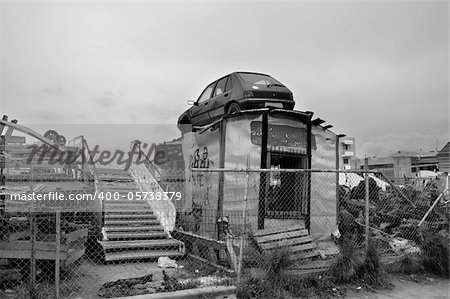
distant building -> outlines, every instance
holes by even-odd
[[[339,139],[339,157],[340,161],[339,162],[340,168],[346,170],[351,169],[356,167],[356,147],[355,138],[353,137],[343,137]]]
[[[387,178],[393,180],[398,179],[415,177],[420,170],[438,171],[440,169],[438,161],[438,157],[435,152],[425,153],[420,153],[402,152],[400,151],[387,157],[372,157],[368,159],[369,170],[378,171],[382,173]],[[364,159],[357,159],[357,169],[364,169]]]
[[[440,171],[449,173],[450,171],[450,142],[446,142],[448,143],[438,152],[437,157],[439,165],[439,169]]]

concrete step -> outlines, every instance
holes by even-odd
[[[148,205],[148,202],[145,200],[129,200],[125,198],[126,199],[112,200],[108,200],[103,202],[105,207],[107,206],[126,205],[132,205],[136,206],[144,205]]]
[[[106,182],[114,182],[118,183],[122,182],[126,183],[130,183],[134,181],[132,177],[131,176],[127,176],[109,175],[99,175],[98,177],[99,183]]]
[[[138,185],[133,181],[131,182],[99,182],[99,185],[104,186],[108,186],[112,187],[117,186],[121,188],[134,188]]]
[[[141,226],[105,226],[104,229],[107,233],[112,232],[132,232],[130,233],[139,232],[147,232],[164,231],[163,227],[159,225],[159,223],[155,225]]]
[[[142,192],[137,189],[132,190],[118,189],[102,187],[100,189],[99,187],[99,192],[104,192],[112,193],[112,196],[111,196],[114,200],[114,195],[117,196],[115,193],[117,193],[121,196],[119,197],[122,198],[127,199],[127,195],[130,193],[133,193],[129,195],[130,197],[133,196],[132,198],[134,199],[138,197],[136,195],[139,193],[137,192]],[[142,193],[140,193],[140,196],[142,197],[145,195]]]
[[[185,253],[175,250],[139,250],[137,251],[130,251],[108,252],[105,253],[105,260],[107,261],[124,260],[143,259],[158,258],[164,256],[172,257],[179,256],[183,256]]]
[[[158,239],[154,240],[144,240],[122,241],[99,241],[104,250],[110,250],[125,249],[138,248],[142,249],[145,248],[154,248],[165,249],[168,247],[180,248],[184,248],[184,243],[178,240],[174,239]]]
[[[167,238],[167,234],[163,231],[156,231],[152,232],[148,231],[149,232],[107,232],[106,235],[108,239],[108,240],[117,239],[127,240],[148,239]]]
[[[117,192],[122,194],[126,194],[129,192],[138,192],[140,191],[138,187],[124,187],[107,185],[103,185],[99,184],[98,189],[104,192]]]
[[[116,179],[120,178],[125,178],[127,179],[132,178],[131,174],[127,173],[108,173],[104,172],[102,173],[98,173],[98,175],[99,179],[108,178],[116,178]]]
[[[110,212],[105,215],[105,221],[116,220],[132,220],[136,219],[143,220],[150,220],[157,219],[156,215],[155,215],[151,212],[145,212],[133,213],[119,212],[113,211],[115,212]]]
[[[116,219],[120,218],[135,219],[146,219],[151,218],[156,216],[153,212],[153,211],[145,209],[135,210],[125,210],[127,211],[119,210],[113,210],[105,211],[105,219],[112,219],[112,218]]]
[[[97,172],[102,173],[128,173],[127,171],[122,168],[108,167],[97,167],[96,170]]]
[[[105,226],[118,226],[122,225],[135,226],[140,226],[138,225],[144,226],[149,225],[147,226],[158,225],[161,223],[155,218],[153,219],[123,219],[119,220],[113,219],[105,219],[105,223],[104,221]]]
[[[137,205],[119,204],[111,205],[105,205],[104,208],[105,212],[109,213],[110,212],[151,212],[153,211],[150,205]]]
[[[103,188],[113,189],[124,190],[137,190],[138,188],[137,184],[134,181],[130,182],[104,182],[100,181],[98,184],[98,187]]]

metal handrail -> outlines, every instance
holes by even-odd
[[[85,163],[89,163],[88,164],[89,171],[93,179],[94,188],[96,192],[95,193],[99,192],[98,188],[99,184],[98,183],[98,176],[97,169],[95,165],[94,158],[91,153],[89,146],[86,139],[82,135],[83,147],[83,152],[85,147],[86,151],[87,150],[89,158],[87,162],[86,160]],[[104,207],[103,200],[100,200],[100,205],[101,215],[102,215],[101,219],[102,227],[104,224]]]
[[[159,170],[145,153],[142,151],[141,147],[141,143],[139,140],[135,140],[130,143],[130,147],[133,148],[134,144],[136,144],[137,142],[138,148],[138,154],[144,156],[145,159],[148,163],[148,167],[152,169],[148,169],[155,178],[157,173],[158,177],[161,177],[161,173]]]

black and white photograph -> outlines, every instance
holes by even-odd
[[[365,299],[450,298],[450,245],[449,0],[318,0],[146,0],[0,0],[0,299],[101,299],[209,298],[213,299],[332,298]]]

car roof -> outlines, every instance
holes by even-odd
[[[270,75],[262,73],[252,72],[247,72],[241,71],[239,72],[233,72],[236,74],[254,74],[266,76],[272,77]]]
[[[208,84],[210,84],[216,82],[228,76],[235,74],[235,75],[238,74],[254,74],[266,76],[271,77],[270,75],[262,73],[252,72],[241,71],[237,72],[233,72],[226,75],[222,76],[215,80]]]

